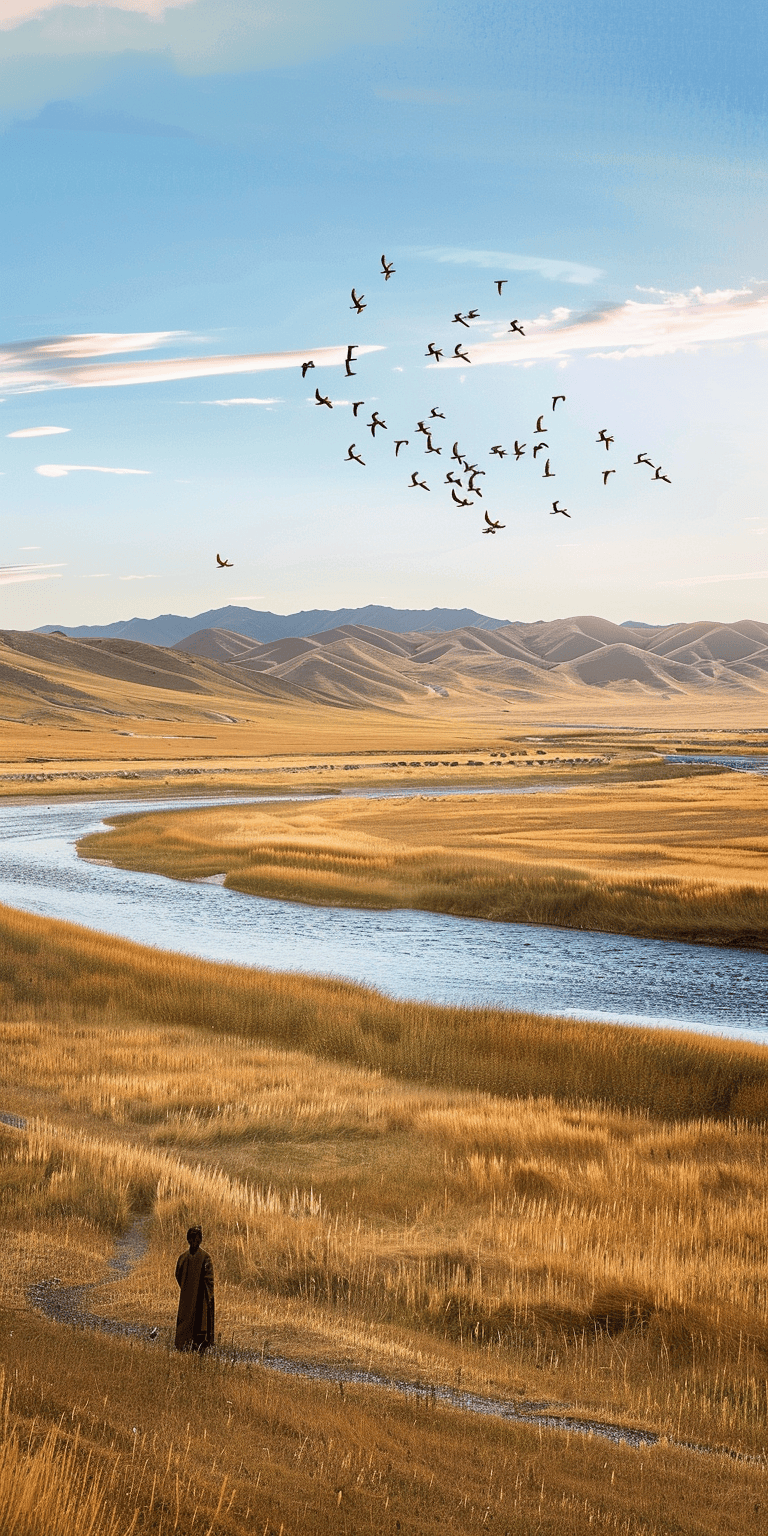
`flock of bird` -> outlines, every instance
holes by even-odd
[[[443,486],[450,486],[451,501],[458,507],[482,510],[484,514],[483,534],[494,535],[506,526],[481,506],[483,491],[478,482],[487,472],[461,452],[457,438],[453,445]],[[424,455],[442,456],[443,449],[433,441],[437,421],[446,420],[439,407],[432,407],[428,417],[417,422],[413,432],[425,440]],[[536,462],[540,453],[550,454],[549,444],[544,439],[549,431],[541,412],[531,435],[537,440],[531,444],[532,460]],[[489,449],[489,456],[501,461],[513,451],[515,463],[525,456],[529,442],[515,439],[511,451],[498,442]],[[637,454],[634,466],[646,466],[655,471],[651,479],[671,484],[670,478],[643,452]],[[388,424],[374,409],[370,420],[365,424],[375,442],[377,431],[389,432]],[[473,308],[466,313],[456,312],[451,322],[467,329],[479,316],[479,309]],[[432,492],[423,471],[412,470],[408,488]],[[367,307],[364,295],[352,287],[350,309],[359,317]],[[350,343],[346,350],[345,377],[352,378],[357,375],[352,366],[358,346]],[[595,442],[609,452],[615,440],[607,428],[600,428]],[[354,440],[348,447],[345,462],[367,465]],[[433,363],[439,363],[446,350],[429,341],[425,355]],[[396,273],[394,265],[382,253],[380,274],[387,283]],[[449,358],[471,365],[472,360],[460,341]],[[316,387],[314,402],[319,407],[334,409],[334,401]],[[395,459],[399,457],[400,449],[412,446],[409,437],[393,438]],[[549,515],[571,518],[571,513],[555,499]],[[526,335],[523,326],[518,318],[510,320],[509,334]],[[542,474],[543,479],[556,478],[551,459],[547,455]],[[612,467],[600,470],[604,489],[617,470]],[[311,358],[300,364],[303,380],[316,365]],[[551,409],[553,418],[559,403],[566,404],[565,394],[552,396]],[[353,419],[366,404],[363,399],[351,402]],[[494,284],[500,299],[508,279],[495,279]],[[219,568],[231,567],[231,563],[216,555]]]

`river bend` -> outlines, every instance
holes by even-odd
[[[449,1004],[485,1005],[640,1025],[682,1027],[768,1043],[768,954],[599,933],[460,918],[420,911],[379,911],[317,907],[248,896],[209,882],[183,882],[80,860],[74,844],[111,815],[172,808],[168,800],[127,801],[118,799],[45,804],[4,804],[0,847],[0,901],[15,908],[76,923],[143,944],[214,960],[288,971],[340,976],[378,988],[395,997]],[[207,797],[172,802],[180,806],[234,802]]]

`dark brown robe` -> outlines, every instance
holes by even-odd
[[[214,1343],[214,1281],[212,1261],[208,1253],[200,1247],[194,1255],[188,1251],[182,1254],[178,1260],[175,1273],[180,1292],[175,1339],[176,1350],[197,1350],[201,1352]]]

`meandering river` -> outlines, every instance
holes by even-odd
[[[400,997],[447,1004],[488,1005],[647,1026],[673,1026],[734,1036],[768,1044],[768,954],[544,927],[489,922],[418,911],[378,911],[315,907],[243,895],[217,884],[182,882],[80,860],[74,845],[111,815],[234,801],[203,797],[178,801],[93,800],[55,804],[4,804],[0,861],[0,902],[32,913],[63,919],[163,949],[269,969],[342,976]]]

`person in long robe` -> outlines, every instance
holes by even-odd
[[[190,1228],[187,1233],[188,1251],[179,1257],[175,1273],[180,1292],[175,1338],[176,1350],[203,1353],[214,1344],[214,1277],[211,1257],[202,1247],[202,1229],[198,1226]]]

